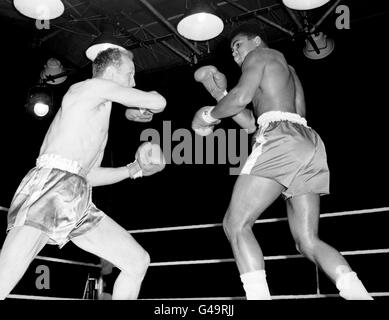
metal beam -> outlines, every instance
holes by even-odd
[[[138,42],[132,44],[125,47],[129,50],[147,46],[158,43],[160,42],[171,38],[175,36],[172,34],[168,34],[163,36],[162,36],[151,39]]]
[[[190,58],[178,49],[171,45],[166,41],[165,40],[161,40],[161,43],[167,48],[177,55],[184,59],[185,60],[190,63],[192,62]],[[154,33],[150,31],[146,28],[141,26],[138,22],[133,19],[126,13],[122,11],[121,14],[131,21],[133,23],[137,25],[149,35],[155,39],[157,37]]]
[[[323,22],[328,16],[339,4],[342,0],[337,0],[326,12],[318,22],[311,28],[310,32],[313,33],[317,30],[317,29]]]
[[[182,13],[166,18],[166,20],[170,22],[170,21],[179,19],[183,17],[184,17],[184,13]],[[158,24],[158,22],[156,21],[154,21],[143,25],[143,27],[149,27],[153,25]],[[221,7],[225,5],[229,5],[224,1],[220,1],[222,2],[216,3],[216,6]],[[131,28],[133,29],[129,29],[128,31],[133,31],[140,28]],[[278,4],[276,5],[272,5],[275,6],[281,6]],[[239,0],[235,0],[233,1],[237,1]]]
[[[41,42],[44,42],[55,36],[63,31],[63,29],[58,29],[54,31],[41,38],[40,37]]]
[[[256,18],[261,21],[268,24],[269,25],[274,27],[281,31],[290,35],[290,36],[294,36],[294,32],[285,28],[274,22],[256,13],[255,15],[254,13],[255,18]],[[226,0],[224,1],[235,7],[249,14],[250,10],[243,6],[233,1],[229,0]]]
[[[287,12],[290,16],[294,22],[297,26],[300,32],[301,31],[304,29],[304,28],[302,24],[298,18],[297,17],[294,11],[293,11],[288,7],[285,6],[285,8]]]
[[[320,51],[316,43],[313,39],[311,34],[308,33],[307,27],[303,28],[305,27],[303,25],[297,17],[295,13],[289,8],[285,6],[286,11],[287,11],[297,26],[300,32],[306,34],[306,38],[310,43],[317,54],[320,54]]]
[[[187,46],[190,50],[199,55],[203,54],[189,41],[180,35],[174,26],[157,10],[146,0],[137,0],[146,7],[160,22],[177,36],[179,40]]]
[[[78,17],[82,17],[82,15],[76,7],[71,4],[70,4],[68,0],[62,0],[70,9],[78,15]],[[97,33],[98,36],[101,32],[100,31],[94,24],[87,20],[86,23],[94,29]]]

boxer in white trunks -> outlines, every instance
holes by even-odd
[[[231,33],[231,47],[234,60],[241,68],[242,73],[237,85],[227,93],[226,77],[213,66],[205,66],[196,71],[195,79],[201,82],[218,103],[215,107],[203,107],[196,114],[192,123],[193,130],[201,135],[209,135],[222,118],[230,117],[250,133],[255,132],[253,150],[242,170],[235,184],[231,201],[223,222],[224,229],[231,246],[247,298],[251,300],[270,300],[271,296],[267,282],[263,254],[252,230],[253,225],[269,205],[282,195],[286,201],[289,226],[299,252],[316,264],[333,281],[344,299],[372,300],[362,283],[341,254],[319,238],[318,231],[320,211],[320,195],[329,194],[329,172],[324,144],[318,134],[308,126],[305,117],[305,104],[303,88],[295,71],[287,62],[281,52],[271,49],[266,45],[255,25],[244,24]],[[245,107],[252,102],[253,112]]]

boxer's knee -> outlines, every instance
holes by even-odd
[[[147,251],[143,251],[139,259],[139,263],[138,272],[142,277],[143,278],[150,264],[150,256]]]
[[[231,242],[235,241],[241,234],[251,229],[253,224],[251,220],[245,218],[246,215],[242,213],[228,211],[223,220],[223,228],[225,233],[227,237],[230,241]]]
[[[126,265],[122,270],[128,274],[130,274],[134,277],[141,279],[143,279],[150,264],[150,257],[147,251],[143,250],[137,254],[137,255],[135,259],[133,259],[133,255],[131,255],[132,259],[129,259],[129,260]]]
[[[318,244],[321,240],[316,236],[309,236],[311,237],[304,236],[300,236],[302,237],[298,237],[295,239],[295,243],[297,251],[306,257],[311,260],[314,260],[315,255]]]

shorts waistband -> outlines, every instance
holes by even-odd
[[[70,172],[71,173],[84,177],[86,176],[86,172],[85,171],[77,161],[64,158],[62,156],[54,154],[44,154],[40,156],[39,156],[36,161],[36,166],[40,168],[54,168]]]
[[[263,113],[257,120],[257,124],[261,127],[267,127],[271,122],[282,121],[289,121],[295,123],[300,124],[306,127],[308,127],[306,119],[295,113],[286,112],[278,111],[268,111],[270,112]]]

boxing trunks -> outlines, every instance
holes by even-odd
[[[14,196],[8,212],[8,224],[7,231],[16,226],[28,225],[39,229],[49,236],[48,244],[56,244],[61,248],[72,238],[84,234],[93,228],[105,217],[105,213],[98,209],[92,202],[92,187],[87,183],[84,171],[79,164],[75,161],[63,158],[61,156],[50,154],[43,154],[36,161],[36,166],[28,172],[20,184]]]
[[[252,152],[249,156],[240,174],[245,174],[257,176],[275,180],[285,187],[283,197],[287,199],[291,197],[308,193],[314,193],[322,195],[329,193],[329,170],[328,168],[325,147],[320,137],[312,128],[308,127],[306,120],[298,114],[278,111],[272,111],[262,114],[257,121],[259,127],[254,136],[254,142]]]

